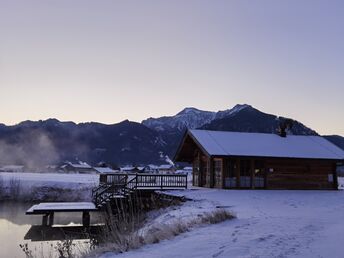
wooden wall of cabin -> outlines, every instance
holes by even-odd
[[[272,159],[266,160],[265,164],[267,172],[267,188],[270,189],[337,189],[336,163],[331,161],[307,160],[283,159]]]
[[[193,184],[194,186],[207,187],[212,187],[213,184],[211,171],[212,169],[212,165],[209,157],[203,154],[201,150],[196,150],[194,154],[193,165]]]
[[[193,174],[192,172],[193,180],[193,186],[200,186],[200,156],[199,152],[195,152],[193,162]]]
[[[213,184],[214,188],[223,188],[223,170],[224,172],[223,165],[223,159],[221,158],[214,158],[213,160],[212,158],[213,168]]]
[[[336,163],[332,161],[285,159],[234,158],[224,157],[218,157],[210,159],[199,151],[198,158],[194,160],[194,166],[193,185],[198,186],[220,188],[244,188],[257,189],[261,188],[270,189],[337,189]]]

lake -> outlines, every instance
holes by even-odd
[[[48,233],[39,226],[42,222],[42,215],[25,215],[25,211],[33,205],[33,203],[7,202],[0,202],[0,258],[25,258],[27,257],[19,245],[27,244],[29,251],[31,251],[34,257],[42,258],[45,257],[58,257],[57,247],[59,246],[60,241],[37,241],[25,240],[24,239],[30,229],[31,229],[30,233],[38,231],[41,233],[38,238],[42,237],[45,240],[53,238],[62,239],[52,231],[59,231],[61,225],[67,225],[69,229],[76,229],[81,228],[81,213],[55,213],[54,223],[54,227],[49,229]],[[73,240],[73,252],[78,255],[82,253],[84,250],[88,250],[90,246],[90,240],[86,238],[81,240]],[[99,223],[102,221],[99,213],[91,213],[91,224]],[[33,234],[36,240],[37,240],[37,234]],[[44,232],[46,233],[44,238]]]

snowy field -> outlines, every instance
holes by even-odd
[[[5,199],[12,198],[15,193],[15,199],[25,201],[39,200],[42,201],[77,201],[81,200],[85,201],[89,201],[91,197],[91,188],[99,184],[99,175],[91,174],[77,174],[55,173],[39,173],[19,172],[15,173],[7,172],[0,172],[0,190],[6,192],[6,196]],[[15,187],[13,190],[13,183]]]
[[[94,185],[98,184],[99,176],[94,174],[78,174],[56,173],[34,173],[24,172],[18,173],[4,172],[0,172],[0,176],[3,180],[7,182],[13,179],[17,179],[21,181],[26,186],[50,186],[59,185],[59,186],[63,185],[67,187],[70,184]]]
[[[200,188],[181,192],[173,192],[200,201],[198,206],[187,201],[185,208],[178,209],[165,215],[161,223],[168,223],[169,219],[182,219],[186,214],[190,214],[199,209],[208,209],[203,205],[206,203],[225,207],[236,214],[237,218],[215,225],[207,225],[178,236],[172,240],[166,240],[158,244],[148,245],[140,249],[117,255],[109,253],[102,256],[105,258],[113,257],[124,258],[196,257],[249,257],[253,258],[264,257],[307,257],[312,258],[319,257],[344,257],[343,245],[344,241],[344,191],[292,191],[260,190],[221,190]]]

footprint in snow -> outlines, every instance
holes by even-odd
[[[222,254],[223,252],[223,250],[220,251],[212,255],[213,258],[215,258]]]

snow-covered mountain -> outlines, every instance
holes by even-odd
[[[210,123],[214,120],[232,116],[238,112],[246,108],[252,106],[245,104],[238,104],[232,108],[225,110],[216,112],[200,110],[192,107],[185,108],[174,116],[165,116],[158,118],[149,118],[142,121],[142,124],[156,131],[168,131],[175,130],[182,131],[186,129],[194,129],[199,128],[205,125]]]

